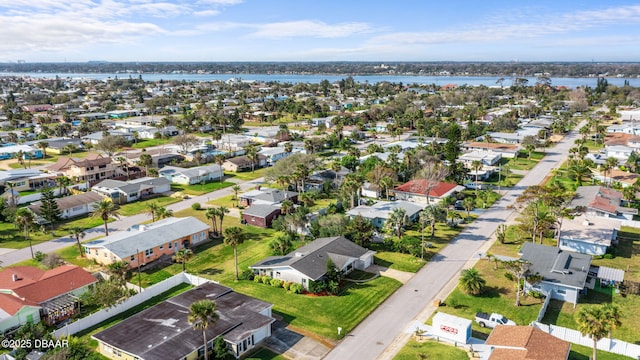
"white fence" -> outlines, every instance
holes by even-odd
[[[630,220],[622,220],[621,223],[622,226],[634,227],[635,228],[640,228],[640,221]]]
[[[590,337],[582,335],[579,331],[553,325],[542,324],[538,322],[533,322],[532,325],[537,328],[553,336],[572,343],[592,348],[593,346],[593,341]],[[629,343],[616,339],[603,338],[597,342],[597,349],[626,356],[636,359],[640,359],[640,345]]]
[[[538,315],[536,322],[541,322],[546,312],[546,311],[551,299],[551,292],[550,292],[546,294],[545,295],[545,299],[541,308]]]
[[[53,332],[52,335],[56,338],[74,334],[99,324],[100,323],[148,300],[182,283],[186,283],[197,286],[212,280],[207,279],[185,273],[180,273],[161,282],[144,289],[139,293],[130,297],[124,301],[112,307],[101,310],[77,321],[70,323],[64,327]]]
[[[19,205],[26,204],[33,202],[38,201],[42,198],[42,193],[38,192],[33,194],[22,196],[17,196],[17,202]],[[73,185],[67,187],[68,191],[72,189],[86,191],[89,187],[89,182]],[[56,187],[52,188],[53,192],[56,197],[60,195],[60,187]]]

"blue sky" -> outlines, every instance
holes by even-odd
[[[0,0],[0,61],[55,62],[80,62],[93,60],[124,61],[448,61],[640,61],[640,4],[636,1],[519,1],[459,1],[399,0],[393,1],[271,0]]]

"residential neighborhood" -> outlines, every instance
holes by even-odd
[[[574,358],[605,354],[612,359],[640,356],[636,332],[640,319],[634,307],[640,292],[640,263],[635,248],[640,239],[639,196],[640,156],[634,115],[640,100],[628,86],[619,87],[598,79],[599,88],[556,86],[548,82],[517,86],[470,86],[356,82],[353,77],[315,83],[278,83],[255,80],[145,81],[134,76],[96,80],[67,77],[52,79],[1,75],[0,80],[2,139],[0,158],[0,284],[0,334],[11,341],[38,332],[54,339],[70,339],[86,358],[175,359],[230,358],[343,359],[347,353],[366,352],[365,358],[416,358],[431,344],[485,359]],[[56,355],[52,348],[10,346],[1,356],[33,359]],[[486,327],[472,321],[477,312],[499,313],[518,325]],[[595,316],[606,330],[597,333],[584,324]]]

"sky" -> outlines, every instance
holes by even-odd
[[[127,62],[170,61],[216,62],[221,61],[540,61],[640,61],[640,3],[633,1],[493,0],[489,1],[377,0],[44,0],[0,0],[0,62],[74,62],[97,61]]]

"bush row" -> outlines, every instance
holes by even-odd
[[[302,285],[297,283],[284,281],[282,280],[272,278],[268,276],[255,275],[253,279],[254,282],[272,286],[273,287],[283,288],[290,293],[297,294],[302,293],[304,289]]]

